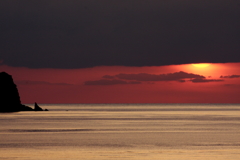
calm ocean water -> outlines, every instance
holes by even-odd
[[[28,112],[6,113],[0,113],[0,160],[105,160],[164,160],[240,160],[240,104],[226,104],[222,105],[214,104],[60,104],[42,104],[41,107],[49,109],[49,112]]]

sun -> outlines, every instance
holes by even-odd
[[[195,63],[197,64],[191,64],[195,67],[200,68],[205,68],[211,65],[210,63]]]

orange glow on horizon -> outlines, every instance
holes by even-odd
[[[206,77],[216,78],[216,79],[220,77],[222,75],[228,74],[223,72],[225,71],[223,71],[225,67],[225,65],[220,63],[197,63],[195,64],[188,64],[180,66],[182,70],[186,72],[191,73],[202,75]],[[229,73],[229,70],[228,71]]]
[[[197,64],[191,64],[195,67],[200,68],[205,68],[211,65],[210,63],[195,63]]]
[[[204,67],[200,65],[187,64],[163,66],[130,67],[124,66],[99,66],[92,68],[68,69],[36,69],[13,67],[4,65],[0,65],[0,71],[4,71],[12,75],[18,88],[22,103],[25,104],[37,102],[40,103],[240,103],[239,94],[240,96],[240,62],[238,63],[210,63]],[[128,83],[101,85],[84,85],[86,81],[92,81],[104,79],[105,74],[108,77],[115,79],[120,79],[116,76],[122,73],[129,75],[130,79],[134,74],[144,73],[149,77],[158,77],[163,74],[170,75],[180,71],[196,75],[204,76],[206,81],[193,82],[191,78],[182,78],[183,81],[165,80],[150,80],[148,81],[136,79],[136,81],[141,83]],[[120,80],[128,82],[132,80],[121,79]]]

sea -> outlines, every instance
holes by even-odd
[[[41,108],[46,108],[50,111],[37,112],[31,111],[8,113],[0,113],[0,160],[160,160],[240,160],[240,104],[39,104]],[[33,103],[28,105],[33,107]]]

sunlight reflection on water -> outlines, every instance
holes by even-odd
[[[240,158],[240,105],[199,105],[169,104],[165,105],[153,104],[106,104],[96,105],[98,104],[50,105],[46,104],[41,106],[50,110],[49,112],[31,112],[5,113],[0,114],[0,120],[1,124],[0,129],[0,159],[6,159],[19,160],[28,159],[30,160],[37,159],[41,160],[46,159],[82,159],[93,160],[97,159],[101,160],[106,159],[165,159],[167,160],[180,159],[198,160],[196,159],[237,160]]]

